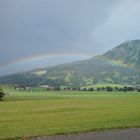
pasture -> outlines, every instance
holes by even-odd
[[[127,128],[132,127],[140,127],[140,93],[134,92],[123,93],[115,92],[108,93],[106,92],[82,92],[70,91],[72,92],[64,91],[16,91],[13,89],[4,89],[10,93],[10,96],[5,97],[4,101],[0,101],[0,139],[19,139],[32,136],[39,136],[60,134],[77,133],[82,132],[97,131],[107,129]]]

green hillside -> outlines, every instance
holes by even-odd
[[[66,64],[63,64],[52,67],[40,69],[38,69],[31,71],[5,76],[0,78],[0,83],[12,83],[30,85],[42,85],[46,84],[52,86],[59,86],[63,85],[72,86],[83,86],[87,85],[87,86],[96,84],[100,83],[121,84],[139,84],[140,82],[140,72],[138,68],[140,65],[140,40],[136,40],[132,41],[129,41],[122,44],[110,51],[101,56],[93,57],[87,60],[82,61],[78,61]]]
[[[131,41],[128,41],[114,48],[113,50],[109,51],[102,56],[110,60],[113,60],[119,63],[125,64],[125,65],[133,67],[134,65],[136,68],[140,68],[140,40],[135,40]]]

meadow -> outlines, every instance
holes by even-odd
[[[76,133],[94,131],[98,131],[108,129],[113,129],[135,127],[140,127],[140,93],[136,92],[126,92],[128,93],[120,92],[113,92],[109,93],[105,92],[93,92],[63,91],[38,91],[40,90],[32,91],[16,91],[13,89],[5,89],[5,91],[9,93],[9,96],[6,96],[3,101],[0,102],[0,139],[19,139],[26,138],[32,136],[39,136],[61,134]]]

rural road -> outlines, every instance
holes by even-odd
[[[116,130],[111,130],[100,132],[94,132],[78,134],[64,135],[53,136],[33,138],[30,140],[140,140],[140,128],[132,128],[134,129],[130,129]]]

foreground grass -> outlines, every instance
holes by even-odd
[[[74,133],[90,131],[106,129],[122,128],[131,127],[140,127],[140,93],[111,93],[79,92],[38,92],[34,93],[28,92],[28,93],[16,91],[14,93],[13,90],[9,97],[6,97],[4,101],[0,102],[0,139],[16,139],[31,136],[35,136],[50,135],[59,134]]]

